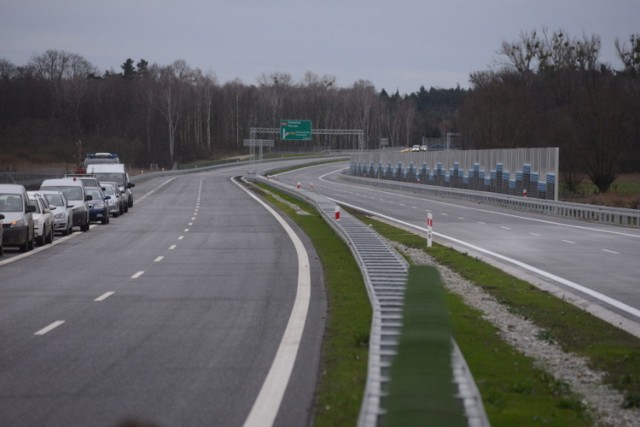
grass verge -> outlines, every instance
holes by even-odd
[[[587,358],[591,368],[605,372],[605,382],[625,395],[624,407],[640,407],[640,343],[639,339],[532,285],[507,274],[498,269],[467,255],[437,244],[427,252],[440,263],[457,272],[466,279],[480,286],[513,312],[531,320],[545,330],[542,338],[554,341],[566,350]],[[380,233],[390,239],[404,244],[410,247],[426,250],[425,238],[373,219],[361,213],[350,212],[374,227]],[[505,400],[498,395],[486,394],[487,383],[480,383],[479,387],[484,397],[490,399],[486,410],[495,417],[491,401],[496,402],[496,409],[508,407],[499,403]],[[575,406],[579,415],[581,411],[578,404],[565,396],[558,399],[561,406]],[[548,380],[550,391],[553,396],[567,386]],[[462,330],[460,316],[455,313],[455,333],[457,341]],[[479,352],[466,350],[465,355],[472,354],[471,365],[474,357]],[[472,332],[480,316],[470,324]],[[455,301],[456,297],[449,294],[448,301]],[[462,303],[453,305],[458,311]],[[472,366],[475,376],[478,367]],[[489,360],[487,366],[496,363]],[[488,376],[496,376],[494,372]]]
[[[329,311],[323,345],[319,382],[316,394],[313,426],[356,426],[366,380],[368,356],[368,348],[372,311],[363,279],[357,264],[347,246],[313,207],[269,186],[258,184],[264,191],[256,190],[269,202],[291,218],[302,229],[312,242],[322,264]],[[296,205],[309,215],[300,215],[289,205],[273,197],[270,192],[292,204]]]
[[[391,370],[391,378],[386,406],[388,410],[384,424],[390,427],[424,426],[427,419],[430,426],[464,426],[468,424],[461,401],[455,397],[458,388],[454,385],[451,361],[451,339],[452,333],[449,313],[445,304],[443,288],[438,272],[434,267],[412,266],[409,271],[403,311],[403,324],[398,346],[398,355],[394,358]]]

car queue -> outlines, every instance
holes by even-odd
[[[54,242],[55,234],[70,235],[76,228],[84,232],[89,231],[91,222],[109,223],[111,218],[127,213],[131,190],[136,185],[127,181],[126,188],[113,182],[100,183],[94,174],[83,174],[81,175],[68,175],[63,178],[43,180],[39,191],[27,191],[23,185],[15,184],[0,184],[0,256],[2,256],[5,248],[17,248],[21,252],[28,252],[37,245],[42,246]]]

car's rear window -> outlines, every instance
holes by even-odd
[[[44,194],[45,197],[51,205],[60,206],[64,206],[64,204],[63,200],[61,196],[56,194]]]
[[[53,190],[62,192],[68,200],[84,201],[81,187],[75,186],[52,186],[50,187],[42,187],[41,190]]]

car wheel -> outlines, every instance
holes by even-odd
[[[29,251],[34,249],[35,245],[35,236],[32,236],[31,240],[29,240],[28,245],[28,249]]]
[[[0,256],[3,256],[4,254],[4,249],[2,245],[0,245]]]
[[[124,212],[127,213],[129,209],[128,204],[125,203],[124,206]]]
[[[73,233],[73,226],[71,225],[68,230],[67,234],[69,235]]]
[[[50,228],[48,243],[51,244],[53,243],[54,239],[54,234],[53,227]]]
[[[128,202],[128,206],[129,208],[133,207],[133,198],[131,197]]]
[[[108,224],[109,221],[108,216],[106,216],[101,220],[101,224]]]
[[[35,242],[37,246],[43,246],[45,242],[45,238],[44,235],[43,236],[37,237],[35,238]]]

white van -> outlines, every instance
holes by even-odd
[[[126,194],[125,212],[127,212],[129,207],[133,207],[133,198],[132,189],[136,184],[129,182],[129,178],[128,173],[126,173],[124,164],[118,163],[112,164],[91,164],[87,166],[87,173],[95,175],[99,182],[116,182],[119,186],[121,192]]]

